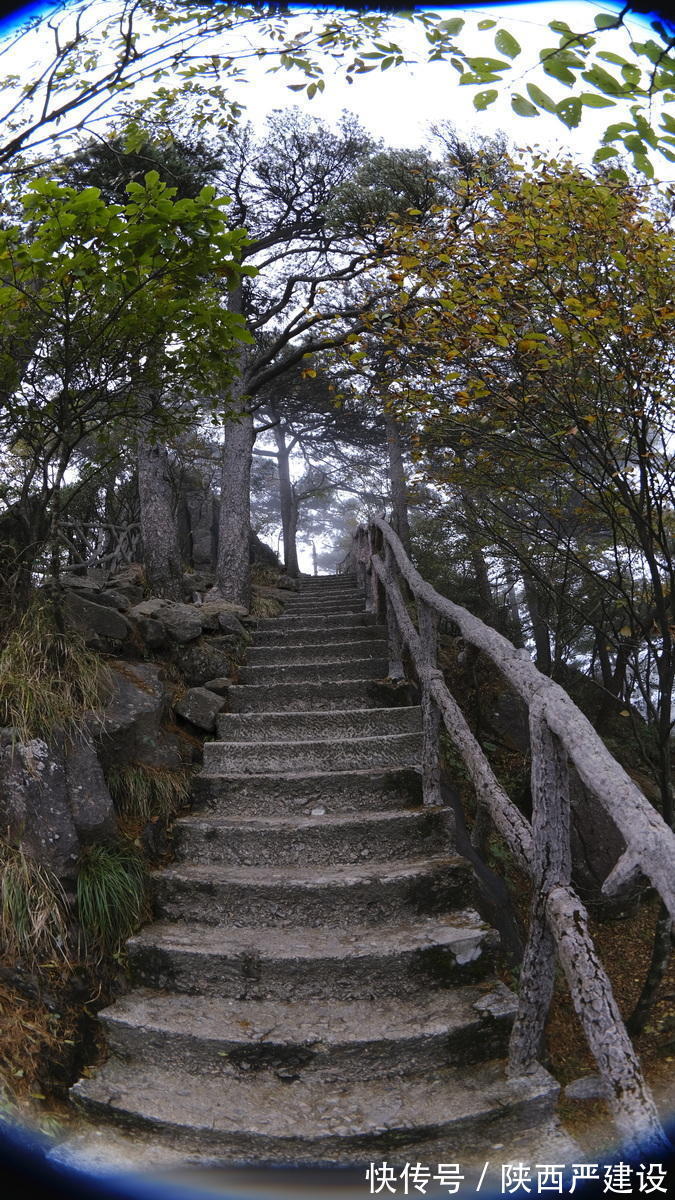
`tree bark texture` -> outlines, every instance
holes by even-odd
[[[279,422],[272,427],[277,450],[279,490],[283,546],[283,555],[286,573],[296,579],[299,575],[296,538],[297,528],[297,501],[294,496],[290,472],[290,456],[283,425]],[[278,417],[276,409],[271,409],[272,415]]]
[[[254,437],[253,416],[244,401],[240,400],[237,418],[226,423],[223,442],[216,589],[228,601],[242,605],[248,612],[251,598],[250,569],[250,477]]]
[[[391,413],[385,412],[384,419],[387,443],[392,507],[392,524],[406,550],[410,553],[410,535],[406,478],[401,431],[400,425]]]
[[[175,511],[173,490],[170,479],[168,455],[165,447],[159,444],[152,444],[141,436],[138,445],[137,459],[143,562],[148,586],[153,594],[167,599],[178,600],[182,599],[182,568]]]

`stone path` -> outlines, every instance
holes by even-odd
[[[503,1057],[516,999],[492,974],[497,937],[472,907],[472,870],[448,843],[443,813],[421,805],[419,708],[407,704],[407,688],[387,684],[386,640],[350,579],[325,577],[305,581],[280,618],[262,620],[239,685],[230,689],[230,712],[219,717],[218,740],[206,743],[196,811],[176,824],[177,862],[154,874],[156,920],[127,943],[134,990],[101,1013],[112,1055],[98,1073],[75,1084],[73,1095],[93,1120],[111,1122],[196,1157],[230,1163],[361,1163],[373,1160],[459,1161],[498,1146],[554,1144],[557,1087],[544,1070],[519,1082],[505,1080]]]

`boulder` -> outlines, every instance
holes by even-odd
[[[228,691],[233,681],[226,677],[216,677],[205,682],[203,686],[210,691],[215,693],[220,696],[227,697]]]
[[[2,739],[0,746],[0,827],[3,837],[62,878],[72,877],[75,873],[80,841],[70,805],[62,739],[56,739],[56,744],[50,748],[43,739],[33,739],[24,743],[14,741],[10,735]]]
[[[110,607],[122,612],[127,612],[130,607],[130,600],[123,594],[110,589],[104,589],[97,593],[96,599],[96,603]]]
[[[229,669],[231,660],[240,645],[240,639],[232,635],[218,637],[202,638],[187,645],[175,646],[174,659],[189,687],[202,687],[207,680],[224,675]]]
[[[166,629],[162,622],[152,617],[136,616],[134,623],[136,630],[148,649],[152,650],[165,648],[169,643],[169,637]]]
[[[237,635],[245,641],[249,641],[249,635],[242,624],[238,614],[241,606],[231,604],[223,600],[207,599],[198,609],[200,619],[203,631],[208,632],[214,632],[223,631]]]
[[[204,687],[193,687],[174,705],[175,711],[186,720],[209,733],[215,731],[217,714],[222,711],[225,705],[225,699]]]
[[[126,597],[131,605],[135,605],[142,601],[144,592],[144,573],[142,565],[138,563],[131,563],[120,570],[111,575],[105,586]]]
[[[168,714],[170,699],[160,668],[153,664],[121,661],[110,663],[113,683],[112,693],[102,714],[96,737],[97,751],[105,769],[113,765],[118,768],[137,763],[160,767],[178,767],[183,764],[177,741],[162,728],[162,723]]]
[[[113,802],[106,784],[102,768],[91,739],[88,735],[79,732],[65,746],[65,769],[68,800],[73,821],[80,843],[113,841],[117,832],[117,826]]]
[[[194,606],[157,598],[143,601],[129,610],[129,616],[133,621],[150,618],[160,623],[171,640],[180,643],[187,643],[199,637],[202,631],[202,626],[198,611]]]
[[[69,587],[64,596],[64,613],[66,624],[70,627],[82,632],[88,641],[93,638],[116,643],[124,642],[131,633],[131,626],[128,620],[114,608],[92,601]]]

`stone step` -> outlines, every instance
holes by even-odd
[[[299,814],[344,813],[418,808],[422,803],[421,771],[411,768],[399,768],[387,771],[372,770],[284,775],[234,776],[208,776],[201,774],[194,778],[195,803],[214,813],[248,817]]]
[[[280,644],[291,646],[312,646],[351,641],[380,640],[386,639],[386,628],[382,625],[349,625],[335,622],[320,628],[301,627],[280,629],[276,624],[274,628],[255,631],[255,646],[276,646]]]
[[[330,585],[319,588],[305,588],[301,587],[296,591],[289,593],[289,598],[296,600],[326,600],[350,598],[359,598],[363,600],[365,596],[364,590],[356,586],[354,582],[339,584],[334,582]]]
[[[354,1081],[327,1088],[323,1081],[197,1077],[184,1072],[126,1063],[113,1058],[92,1078],[81,1080],[71,1091],[76,1101],[93,1117],[116,1121],[170,1141],[236,1161],[261,1163],[338,1163],[388,1159],[392,1150],[419,1149],[426,1141],[442,1139],[447,1161],[462,1162],[463,1155],[486,1142],[507,1144],[515,1132],[527,1129],[549,1117],[560,1088],[543,1069],[516,1080],[505,1080],[503,1063],[498,1060],[474,1066],[470,1071],[446,1066],[427,1076],[388,1080]]]
[[[419,732],[422,727],[421,709],[418,705],[395,708],[373,708],[338,710],[327,712],[306,711],[302,712],[224,713],[217,718],[218,739],[225,742],[237,741],[263,743],[270,742],[349,738]]]
[[[322,615],[311,615],[303,614],[291,615],[285,614],[277,617],[265,618],[259,618],[255,627],[256,631],[266,632],[270,630],[331,629],[335,627],[359,627],[376,625],[377,621],[375,613],[363,612]]]
[[[238,999],[307,1000],[318,998],[367,999],[376,996],[419,997],[434,989],[479,982],[493,966],[499,937],[472,909],[446,916],[420,919],[407,925],[355,927],[346,930],[305,927],[292,928],[231,927],[164,920],[145,927],[126,943],[133,982],[139,986]]]
[[[353,737],[346,743],[341,737],[290,742],[285,740],[261,744],[223,741],[205,742],[203,750],[203,773],[223,775],[281,773],[301,773],[315,771],[340,771],[352,769],[415,766],[420,761],[422,740],[421,732],[364,737]]]
[[[357,658],[344,661],[313,661],[299,662],[284,666],[276,665],[260,665],[244,666],[239,669],[239,678],[241,683],[255,685],[266,683],[272,684],[304,681],[322,684],[343,680],[386,679],[388,674],[389,664],[386,658]]]
[[[285,602],[284,615],[328,615],[351,612],[365,611],[365,597],[361,594],[357,594],[352,597],[312,597],[306,598],[302,597],[292,598]]]
[[[407,683],[395,683],[386,679],[336,680],[331,683],[323,683],[317,679],[309,681],[232,685],[228,687],[227,697],[230,711],[239,713],[281,711],[294,712],[346,710],[351,707],[356,709],[406,706],[411,703],[412,689]]]
[[[254,865],[287,866],[297,864],[321,866],[364,862],[375,857],[381,862],[448,852],[450,845],[446,811],[437,807],[402,811],[234,818],[212,814],[204,816],[191,815],[178,819],[173,826],[173,843],[179,861],[198,863],[218,863],[236,866]]]
[[[156,917],[233,928],[245,926],[322,928],[394,924],[466,908],[474,902],[474,879],[471,867],[463,857],[447,855],[424,859],[321,866],[233,866],[209,863],[181,863],[153,872],[151,879]]]
[[[244,1001],[202,996],[170,995],[143,989],[128,994],[97,1014],[104,1026],[111,1052],[120,1059],[206,1078],[278,1078],[290,1081],[320,1077],[327,1081],[349,1081],[434,1071],[445,1065],[467,1065],[505,1054],[518,999],[500,982],[437,992],[411,1000],[379,998],[373,1000],[296,1002]]]
[[[356,574],[349,574],[302,577],[299,580],[299,590],[311,592],[317,588],[348,587],[358,587]]]
[[[287,645],[282,642],[275,645],[252,645],[247,652],[247,665],[279,665],[283,666],[310,661],[314,664],[326,662],[345,662],[355,660],[365,660],[372,657],[386,658],[387,652],[387,640],[378,638],[362,639],[353,638],[337,642],[332,641],[327,644],[314,643],[295,645]]]

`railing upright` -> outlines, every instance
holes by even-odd
[[[422,765],[423,801],[425,805],[443,805],[440,787],[440,738],[441,714],[432,692],[432,673],[438,672],[438,617],[428,605],[418,599],[417,603],[419,632],[422,656],[420,679],[423,732]]]

